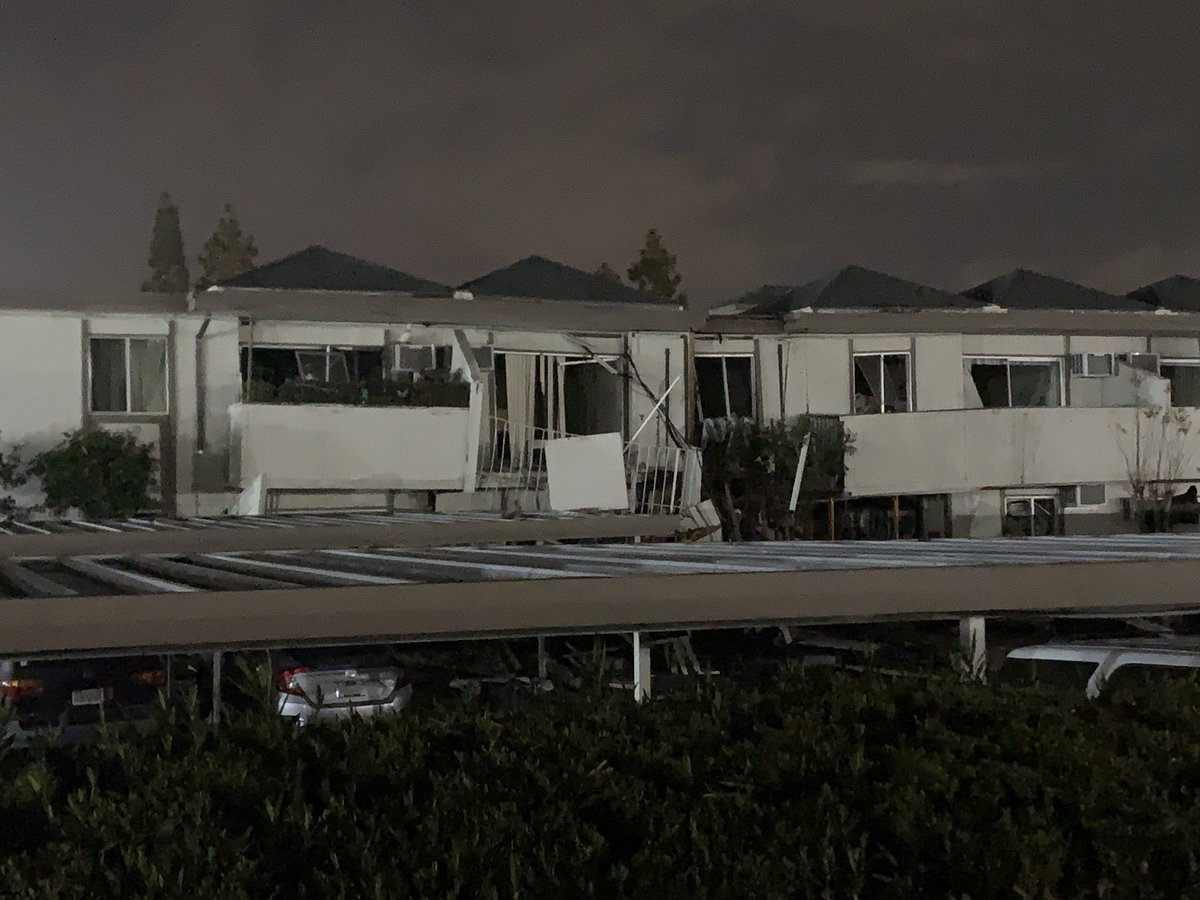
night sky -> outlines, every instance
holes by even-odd
[[[851,261],[954,290],[1021,265],[1120,292],[1175,272],[1200,275],[1200,3],[1174,2],[1080,4],[949,2],[869,4],[826,2],[403,3],[205,2],[13,2],[0,6],[0,289],[75,292],[140,284],[157,195],[169,189],[181,207],[190,265],[227,201],[235,202],[265,261],[317,242],[443,282],[458,283],[534,252],[591,270],[604,259],[625,269],[651,225],[662,231],[695,302],[710,304],[765,282],[802,283]]]

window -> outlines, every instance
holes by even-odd
[[[1200,360],[1164,360],[1161,366],[1160,375],[1170,381],[1170,391],[1171,403],[1176,406],[1193,407],[1200,407]]]
[[[698,411],[697,416],[699,420],[727,417],[753,418],[755,414],[753,378],[753,361],[751,356],[698,356],[695,360]]]
[[[1118,359],[1121,364],[1153,374],[1159,374],[1159,360],[1157,354],[1147,353],[1130,353],[1128,354],[1118,354]]]
[[[905,353],[892,354],[854,354],[854,398],[853,411],[857,414],[904,412],[910,411],[909,373],[909,355]]]
[[[1002,530],[1005,537],[1058,535],[1062,533],[1058,513],[1060,498],[1055,496],[1042,496],[1006,499],[1004,520]]]
[[[1061,405],[1061,363],[1057,360],[968,358],[964,361],[966,401],[967,408],[1008,408],[1057,407]]]
[[[1092,507],[1105,505],[1107,501],[1106,485],[1102,483],[1088,483],[1090,484],[1068,485],[1060,488],[1060,500],[1063,508]]]
[[[167,409],[167,357],[166,340],[161,338],[102,337],[90,339],[89,346],[91,411],[105,413],[165,413]]]

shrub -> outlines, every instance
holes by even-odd
[[[1187,897],[1200,888],[1200,807],[1194,795],[1200,764],[1200,690],[1194,682],[1100,701],[1063,700],[1036,688],[991,689],[950,678],[921,679],[793,670],[761,689],[703,683],[639,706],[616,694],[537,698],[507,713],[464,704],[416,706],[399,718],[297,729],[267,713],[232,713],[217,732],[170,708],[144,733],[109,734],[97,745],[0,755],[0,881],[10,896],[153,896],[966,897]]]
[[[29,471],[41,479],[47,506],[58,515],[77,508],[87,518],[124,517],[148,508],[152,503],[149,493],[154,484],[155,463],[149,446],[139,442],[133,433],[117,433],[99,430],[81,430],[67,433],[59,444],[35,458]]]
[[[13,497],[3,492],[6,489],[18,488],[26,482],[27,478],[23,470],[19,450],[15,448],[6,453],[0,448],[0,516],[11,516],[16,508],[16,503]]]
[[[853,438],[837,418],[804,416],[762,424],[742,419],[721,419],[706,421],[703,439],[703,486],[721,517],[727,540],[778,540],[812,536],[811,510],[815,497],[841,494],[846,469],[845,457],[853,452]],[[802,443],[810,432],[812,434],[797,513],[788,507]]]
[[[248,399],[253,402],[292,404],[321,404],[422,407],[468,407],[471,387],[459,376],[439,373],[426,373],[419,379],[401,376],[394,379],[378,379],[367,381],[331,382],[290,379],[276,389],[267,383],[259,381],[251,382]]]

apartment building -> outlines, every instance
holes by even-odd
[[[11,388],[0,403],[0,447],[22,446],[27,457],[49,447],[66,431],[84,427],[130,430],[155,447],[164,509],[203,516],[230,509],[256,483],[278,502],[319,505],[491,505],[506,494],[526,492],[525,506],[545,502],[541,444],[554,437],[615,431],[637,439],[630,451],[647,465],[683,465],[684,356],[691,317],[623,285],[534,256],[454,288],[318,247],[311,247],[188,297],[136,293],[79,299],[14,297],[0,299],[0,374]],[[37,502],[36,482],[18,500]]]
[[[544,503],[543,442],[564,435],[621,433],[635,479],[660,478],[659,504],[674,508],[697,499],[701,421],[735,415],[765,421],[803,415],[837,418],[854,437],[843,495],[827,498],[829,537],[896,537],[1099,533],[1138,530],[1128,510],[1134,480],[1167,482],[1184,516],[1188,489],[1200,476],[1200,427],[1161,430],[1154,410],[1200,407],[1200,281],[1178,275],[1123,295],[1108,294],[1036,273],[1019,270],[957,295],[853,266],[804,286],[765,286],[704,314],[657,303],[628,286],[539,257],[529,257],[455,287],[312,246],[188,297],[134,293],[80,298],[0,297],[0,375],[10,387],[0,402],[0,448],[20,444],[30,456],[76,427],[131,429],[157,449],[164,509],[203,516],[231,509],[257,484],[279,505],[494,506],[518,495],[526,508]]]
[[[1200,478],[1200,428],[1160,428],[1153,411],[1176,406],[1187,419],[1200,404],[1200,281],[1177,276],[1119,297],[1036,273],[1018,270],[957,295],[852,266],[826,279],[796,287],[765,286],[712,311],[695,340],[699,402],[702,408],[770,419],[801,414],[837,415],[854,437],[842,505],[837,507],[839,532],[848,536],[1077,534],[1137,530],[1128,510],[1132,479],[1171,481],[1167,489],[1182,496],[1176,510],[1186,514],[1187,489]]]

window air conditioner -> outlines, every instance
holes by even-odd
[[[393,344],[392,368],[393,372],[419,373],[435,369],[435,348],[430,345]]]
[[[1114,359],[1112,354],[1073,353],[1070,357],[1070,363],[1071,375],[1079,377],[1104,377],[1113,375],[1115,371]]]

